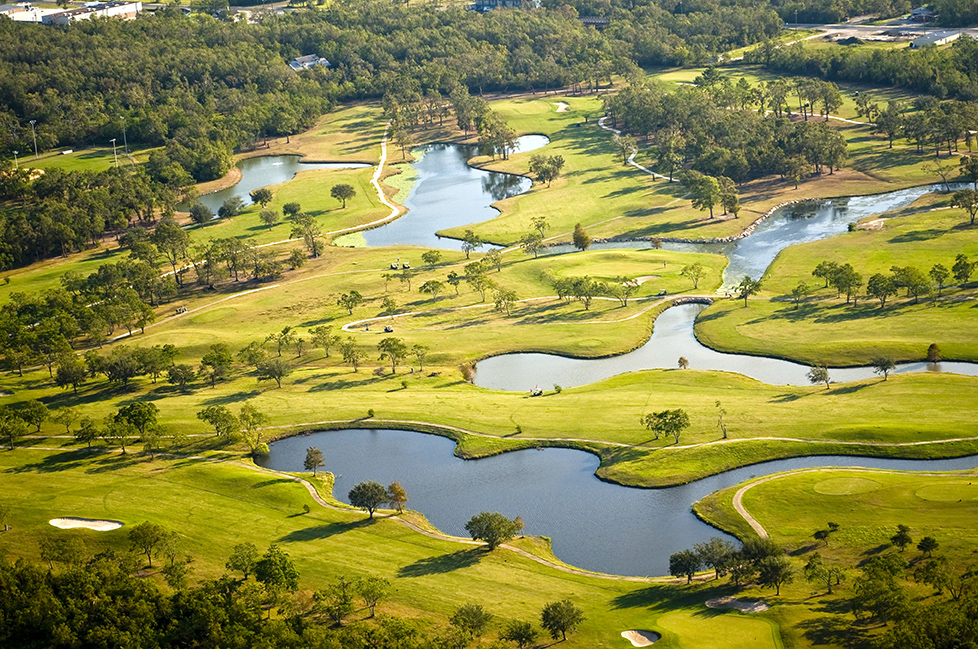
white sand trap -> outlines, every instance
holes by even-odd
[[[71,517],[50,519],[49,524],[60,529],[68,529],[83,528],[98,531],[108,531],[117,529],[123,526],[123,522],[108,520],[100,520]]]
[[[660,634],[652,631],[644,630],[628,630],[620,632],[622,637],[630,641],[633,646],[638,647],[643,647],[651,645],[661,638]]]
[[[769,605],[762,601],[748,601],[726,596],[709,600],[705,603],[707,607],[715,609],[736,609],[744,613],[755,613],[764,611],[769,609]]]
[[[650,275],[646,276],[641,276],[634,279],[640,285],[646,282],[655,279],[657,279],[661,276],[655,275]]]
[[[555,106],[557,106],[556,112],[567,112],[569,108],[569,104],[565,102],[561,101],[559,102],[553,102]]]

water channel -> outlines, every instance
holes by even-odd
[[[454,442],[446,438],[406,431],[382,429],[331,431],[284,439],[274,443],[263,465],[279,471],[301,471],[307,447],[321,448],[326,458],[325,469],[335,474],[334,496],[346,503],[349,490],[360,481],[372,480],[385,485],[398,480],[409,495],[408,507],[421,512],[439,529],[451,535],[469,537],[463,526],[474,515],[483,511],[498,511],[511,518],[520,515],[526,523],[526,534],[549,536],[556,556],[574,566],[606,573],[639,576],[668,575],[668,555],[715,536],[733,539],[695,518],[690,506],[706,495],[753,477],[793,469],[824,466],[858,466],[902,470],[949,470],[974,468],[978,457],[937,460],[894,460],[840,456],[807,457],[775,461],[737,469],[685,485],[662,489],[635,489],[604,482],[594,476],[599,460],[590,454],[572,449],[521,450],[478,460],[461,460],[453,455]],[[424,565],[401,568],[407,574],[425,570]]]
[[[680,355],[688,359],[690,369],[708,369],[739,373],[769,384],[784,385],[808,385],[809,366],[775,358],[718,352],[701,344],[695,337],[694,324],[697,316],[706,307],[702,304],[684,304],[667,309],[657,317],[652,335],[647,343],[634,351],[621,355],[597,359],[581,359],[541,353],[513,353],[494,356],[478,362],[475,384],[486,388],[515,391],[528,391],[535,388],[549,389],[556,384],[566,388],[584,385],[630,371],[676,368]],[[940,363],[915,362],[898,364],[893,373],[923,372],[946,372],[978,376],[978,363],[944,361]],[[829,368],[830,379],[836,382],[858,381],[876,376],[871,367]]]
[[[468,165],[468,160],[478,154],[478,147],[474,146],[441,143],[417,148],[413,152],[417,160],[413,165],[417,178],[404,202],[408,210],[405,215],[383,226],[362,233],[368,246],[414,245],[438,248],[460,249],[461,241],[437,236],[436,232],[458,226],[482,222],[496,217],[500,212],[490,204],[528,191],[532,184],[529,178],[506,173],[484,171]],[[528,135],[518,138],[515,152],[528,152],[545,146],[550,140],[543,135]]]
[[[240,197],[245,205],[251,205],[250,193],[256,189],[281,183],[291,180],[299,171],[317,169],[339,169],[364,168],[372,165],[361,163],[306,163],[300,162],[300,156],[290,155],[266,156],[248,158],[240,161],[236,164],[242,175],[241,180],[231,187],[200,196],[198,201],[216,214],[226,199],[236,196]]]

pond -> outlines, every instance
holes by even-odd
[[[460,249],[461,241],[439,237],[436,232],[451,228],[485,221],[496,217],[500,213],[491,203],[526,192],[532,185],[530,178],[504,173],[486,171],[469,166],[467,161],[478,154],[478,147],[446,143],[423,146],[413,151],[416,158],[413,166],[417,179],[404,202],[408,210],[405,215],[385,225],[362,233],[368,246],[414,245],[438,248]],[[529,135],[518,138],[516,152],[532,151],[546,145],[550,139],[540,135]]]
[[[527,534],[549,536],[557,558],[577,567],[606,573],[637,576],[667,575],[669,555],[715,536],[733,539],[697,519],[690,510],[694,502],[712,493],[750,478],[792,469],[825,466],[857,466],[904,470],[949,470],[974,468],[978,458],[970,457],[946,460],[894,460],[837,456],[809,457],[775,461],[737,469],[685,485],[662,489],[636,489],[597,480],[598,458],[582,451],[552,448],[511,452],[479,460],[462,460],[454,456],[454,442],[446,438],[407,431],[380,429],[331,431],[283,439],[271,445],[271,453],[262,464],[275,470],[301,472],[307,447],[317,447],[325,454],[326,469],[336,475],[334,495],[346,503],[349,490],[360,481],[372,480],[385,485],[398,480],[409,495],[408,507],[423,513],[434,526],[450,535],[469,537],[463,526],[472,516],[483,511],[498,511],[511,518],[519,515],[524,519]],[[413,566],[402,568],[402,574],[412,574]]]
[[[598,359],[581,359],[541,353],[515,353],[498,355],[478,362],[475,384],[486,388],[515,391],[528,391],[535,388],[549,389],[556,384],[566,388],[584,385],[630,371],[677,368],[680,355],[688,360],[690,369],[729,371],[745,375],[769,384],[786,385],[808,385],[808,366],[780,359],[719,352],[702,345],[694,335],[695,318],[706,308],[704,304],[686,304],[669,308],[657,317],[652,335],[645,345],[629,353]],[[944,361],[937,364],[919,362],[899,364],[893,373],[929,371],[946,372],[978,376],[978,363]],[[858,381],[875,376],[871,367],[829,368],[830,379],[837,382]]]
[[[281,183],[291,180],[299,171],[315,169],[345,169],[364,168],[372,165],[361,163],[300,163],[300,157],[293,155],[282,155],[280,156],[265,156],[249,158],[240,161],[236,164],[242,175],[241,180],[231,187],[200,196],[199,202],[216,214],[225,200],[234,196],[240,197],[246,206],[252,203],[249,193],[256,189]]]

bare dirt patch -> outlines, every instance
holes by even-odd
[[[709,600],[705,603],[708,608],[717,609],[735,609],[745,613],[758,613],[769,609],[769,605],[762,601],[750,601],[726,596]]]

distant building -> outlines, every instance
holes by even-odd
[[[935,20],[937,15],[936,12],[926,7],[918,7],[912,10],[910,16],[911,20],[918,22],[927,22]]]
[[[318,54],[313,54],[294,58],[288,65],[295,71],[312,68],[313,67],[319,65],[327,67],[331,67],[330,63],[327,59],[319,57]]]
[[[142,9],[142,2],[123,2],[114,0],[109,2],[89,3],[82,7],[49,13],[43,16],[41,22],[50,25],[64,25],[81,20],[89,20],[96,17],[119,18],[126,20],[134,19]]]
[[[0,6],[0,15],[9,15],[20,12],[24,11],[25,9],[23,5],[15,4],[4,4]]]
[[[483,13],[500,8],[540,8],[540,0],[476,0],[474,5],[471,8],[478,12]]]
[[[927,46],[940,46],[956,40],[961,36],[961,32],[949,31],[941,31],[919,37],[911,42],[910,47],[915,49]]]
[[[580,22],[587,26],[591,26],[599,30],[602,30],[608,26],[610,18],[598,16],[580,16],[579,18]]]

